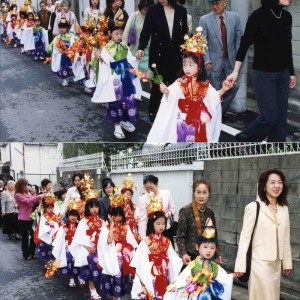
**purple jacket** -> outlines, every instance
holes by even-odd
[[[19,220],[29,221],[33,220],[30,217],[30,215],[32,211],[33,204],[39,201],[40,197],[40,195],[34,197],[29,193],[26,195],[18,193],[16,193],[15,196],[16,201],[18,205],[19,212],[18,217]]]

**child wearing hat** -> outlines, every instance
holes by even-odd
[[[199,253],[195,260],[191,261],[180,274],[175,281],[170,284],[167,288],[167,292],[165,295],[164,300],[176,299],[180,300],[213,299],[231,300],[231,296],[234,274],[227,274],[226,272],[216,261],[217,242],[215,228],[210,218],[208,220],[202,235],[198,237],[195,247]]]
[[[125,135],[122,128],[129,132],[135,131],[135,126],[131,123],[136,122],[138,112],[135,98],[141,98],[141,85],[139,79],[134,75],[129,72],[130,69],[137,68],[138,64],[137,60],[132,55],[127,45],[122,42],[124,23],[124,17],[122,11],[120,10],[116,14],[114,20],[109,20],[108,25],[108,31],[110,38],[110,42],[101,50],[101,61],[99,65],[98,76],[98,80],[95,92],[91,102],[98,103],[106,103],[106,121],[115,124],[114,135],[117,139],[124,139]]]
[[[73,75],[72,70],[72,63],[68,55],[68,50],[73,44],[77,38],[73,33],[69,32],[70,28],[70,23],[65,19],[67,18],[62,17],[60,22],[58,25],[59,31],[59,35],[56,36],[50,44],[48,48],[49,51],[52,55],[51,65],[52,71],[57,73],[57,75],[62,81],[62,86],[68,86],[69,78]]]

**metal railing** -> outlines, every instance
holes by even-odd
[[[152,147],[146,144],[148,146],[142,150],[129,152],[122,151],[117,154],[111,155],[111,170],[134,169],[165,166],[188,165],[193,164],[193,162],[203,160],[224,159],[244,157],[277,155],[286,154],[300,153],[300,143],[197,143],[193,144],[181,143],[156,146]]]
[[[99,153],[98,153],[87,155],[71,158],[62,160],[59,164],[59,170],[62,172],[78,170],[85,170],[101,168],[102,170],[105,166],[103,152]]]

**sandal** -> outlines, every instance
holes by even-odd
[[[96,289],[92,290],[90,289],[91,296],[90,297],[91,299],[96,300],[102,299],[102,297],[97,293]]]
[[[125,137],[124,133],[121,127],[119,126],[115,126],[114,136],[118,139],[124,139]]]
[[[135,131],[135,127],[130,122],[126,121],[127,122],[121,121],[120,124],[120,126],[124,129],[129,132],[131,132]]]
[[[84,285],[85,287],[85,281],[83,279],[79,278],[78,277],[78,282],[79,286],[83,287]]]
[[[74,288],[72,287],[76,287],[76,283],[75,283],[74,279],[70,279],[69,286],[69,287]]]

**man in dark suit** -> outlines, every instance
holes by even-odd
[[[236,54],[239,47],[240,41],[242,34],[242,29],[239,17],[237,13],[225,10],[227,5],[227,0],[207,0],[209,1],[212,12],[200,18],[199,24],[203,29],[202,33],[206,36],[208,44],[208,48],[204,57],[205,65],[211,85],[218,91],[221,87],[223,82],[228,75],[232,73],[234,67]],[[223,118],[238,90],[239,85],[237,83],[233,88],[224,94],[222,104]]]
[[[46,2],[42,1],[41,0],[39,4],[40,6],[40,11],[36,14],[38,15],[41,22],[41,26],[46,30],[48,30],[49,23],[51,14],[51,12],[46,9]]]
[[[144,55],[144,50],[148,44],[151,37],[149,53],[149,68],[152,64],[156,64],[158,73],[163,76],[163,80],[166,85],[172,84],[177,78],[177,73],[182,69],[182,63],[180,47],[184,42],[184,35],[188,33],[187,18],[187,12],[185,8],[177,3],[177,0],[159,0],[159,2],[149,7],[145,19],[142,32],[140,36],[138,49],[136,57],[141,60]],[[153,84],[151,89],[151,93],[149,105],[149,119],[153,122],[159,107],[162,96],[162,94],[159,89],[159,85]]]

